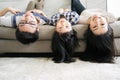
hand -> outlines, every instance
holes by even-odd
[[[58,12],[61,13],[65,12],[64,11],[63,7],[62,9],[61,7]]]
[[[20,10],[9,7],[8,9],[11,13],[16,14],[20,12]]]
[[[70,9],[64,9],[64,12],[66,12],[70,11]]]

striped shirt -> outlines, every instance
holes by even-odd
[[[22,13],[14,14],[16,15],[4,16],[0,17],[0,25],[9,27],[13,27],[16,28],[20,21],[22,16],[26,13],[23,12]],[[44,24],[49,22],[49,19],[48,19],[40,14],[36,13],[33,13],[33,15],[40,18],[40,22],[43,22],[39,24]]]
[[[48,19],[42,15],[37,13],[33,13],[33,14],[35,17],[38,17],[40,20],[43,20],[39,22],[43,22],[43,23],[40,24],[43,24],[43,23],[48,23],[49,22],[49,19]],[[21,16],[26,13],[18,13],[18,14],[16,14],[13,16],[13,25],[16,28],[17,27],[17,22],[16,21],[17,21],[17,18],[18,16]],[[44,22],[43,21],[44,21]]]

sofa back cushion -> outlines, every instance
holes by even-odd
[[[30,0],[0,0],[0,10],[1,10],[7,7],[12,7],[18,9],[22,11],[25,11]],[[10,14],[9,12],[8,14]]]
[[[55,13],[58,12],[59,8],[66,8],[70,9],[71,7],[70,3],[71,5],[71,0],[45,0],[45,3],[43,11],[45,12],[48,17],[49,17]]]

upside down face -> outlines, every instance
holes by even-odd
[[[56,31],[61,34],[69,32],[72,30],[71,23],[69,22],[63,17],[64,18],[60,18],[56,24]]]
[[[19,30],[23,32],[27,32],[34,33],[36,30],[39,31],[38,22],[36,18],[31,12],[28,12],[22,16],[21,20],[18,25]]]
[[[91,16],[90,19],[90,28],[92,32],[96,35],[100,35],[105,34],[108,30],[108,25],[107,20],[104,16],[98,15],[93,15],[95,16]]]

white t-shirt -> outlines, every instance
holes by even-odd
[[[11,21],[12,17],[13,16],[3,16],[1,17],[0,18],[0,25],[11,27],[12,27],[12,21],[11,23],[12,19]]]
[[[88,9],[84,10],[81,14],[81,16],[84,16],[84,19],[87,20],[88,20],[89,17],[93,15],[98,14],[102,15],[106,17],[108,21],[108,23],[112,23],[112,22],[116,21],[116,19],[114,15],[113,14],[100,9]],[[82,17],[82,19],[83,19],[83,18]]]
[[[3,16],[1,17],[0,18],[0,25],[10,27],[14,27],[13,24],[13,16]],[[21,16],[17,16],[16,19],[16,25],[18,25],[21,19]]]
[[[0,17],[0,25],[10,27],[14,27],[13,24],[13,16],[9,15],[11,16],[4,16]],[[16,16],[16,25],[18,25],[20,21],[22,16]],[[38,25],[42,25],[47,23],[42,19],[38,19],[40,20],[40,24]]]

